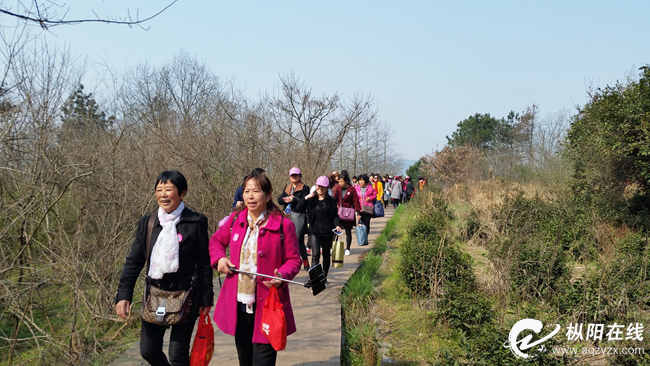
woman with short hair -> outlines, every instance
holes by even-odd
[[[359,185],[355,187],[361,208],[358,218],[365,227],[366,225],[367,233],[369,234],[370,230],[369,223],[370,225],[370,220],[373,215],[372,213],[368,213],[363,211],[363,206],[371,208],[367,211],[373,212],[374,206],[374,201],[377,196],[376,192],[370,183],[370,177],[366,174],[362,174],[359,178]],[[368,245],[368,235],[365,236],[365,243],[358,243],[359,246]]]
[[[199,314],[207,316],[213,303],[212,271],[209,260],[207,222],[207,217],[185,207],[183,200],[187,192],[187,181],[181,173],[175,170],[161,172],[155,183],[155,197],[159,206],[156,214],[142,216],[139,220],[131,250],[126,259],[120,279],[116,301],[116,314],[125,320],[130,312],[134,286],[144,265],[148,262],[147,281],[148,285],[167,291],[189,290],[194,274],[198,279],[194,285],[192,305],[186,323],[172,325],[169,346],[169,360],[163,352],[163,337],[168,326],[141,321],[140,354],[150,365],[189,365],[189,346],[195,322]],[[146,237],[150,238],[150,252],[147,253]],[[150,235],[147,234],[149,223],[153,216]]]

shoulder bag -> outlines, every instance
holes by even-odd
[[[350,221],[354,222],[355,220],[355,212],[353,208],[343,207],[342,204],[343,199],[343,195],[341,194],[339,202],[338,215],[341,221]],[[348,187],[353,189],[353,187]]]
[[[197,278],[196,273],[190,278],[190,285],[188,289],[182,290],[165,290],[155,286],[155,280],[151,279],[148,275],[145,278],[145,288],[142,307],[141,308],[141,318],[147,322],[159,325],[171,325],[184,324],[188,318],[192,303],[192,297]],[[146,240],[147,274],[150,263],[151,249],[151,244],[150,240],[155,218],[154,213],[148,220]]]

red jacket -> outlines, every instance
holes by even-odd
[[[279,214],[271,214],[265,226],[260,229],[258,240],[258,261],[257,265],[258,273],[273,275],[276,267],[283,278],[291,280],[299,273],[301,266],[301,260],[298,249],[298,243],[295,231],[295,227],[291,220]],[[218,260],[226,256],[226,248],[230,247],[230,260],[239,269],[241,246],[246,233],[248,225],[247,221],[248,209],[232,213],[229,218],[215,233],[210,240],[210,262],[213,268],[217,267]],[[214,313],[214,319],[218,327],[226,334],[235,335],[238,309],[237,296],[237,274],[227,275],[220,292]],[[262,282],[270,279],[257,276],[255,321],[252,343],[270,343],[260,328],[263,307],[269,292],[267,286]],[[289,289],[286,283],[277,290],[285,313],[288,335],[296,332],[296,327],[290,301]],[[285,242],[281,245],[280,226],[281,221]],[[232,221],[236,216],[236,220],[232,226],[232,234],[230,230]]]

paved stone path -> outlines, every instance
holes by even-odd
[[[343,268],[335,268],[331,267],[328,276],[329,286],[317,296],[312,296],[310,290],[296,285],[291,285],[291,300],[298,331],[288,337],[286,349],[278,353],[277,365],[300,365],[309,366],[340,365],[341,341],[341,308],[339,297],[343,286],[358,267],[361,255],[374,245],[374,241],[383,229],[387,221],[392,217],[394,209],[386,208],[386,217],[372,219],[370,225],[369,246],[358,247],[353,229],[352,234],[353,238],[351,250],[352,255],[345,257]],[[215,352],[210,365],[237,366],[238,362],[234,338],[221,332],[215,325]],[[146,365],[145,361],[139,356],[139,342],[136,343],[116,359],[111,365],[118,366],[125,366]],[[302,271],[294,280],[304,283],[308,278],[307,272]],[[215,301],[218,296],[219,288],[219,281],[215,277]],[[345,241],[345,233],[340,238]],[[167,350],[167,343],[163,348]]]

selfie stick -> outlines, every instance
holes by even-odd
[[[237,269],[233,267],[229,267],[229,270],[233,272],[252,275],[279,280],[285,282],[291,283],[304,286],[309,288],[310,286],[309,282],[303,283],[302,283],[295,281],[284,279],[282,278],[269,275],[252,272]]]
[[[233,267],[229,267],[229,270],[236,273],[240,273],[264,277],[279,280],[285,282],[299,285],[303,286],[312,290],[312,294],[315,296],[324,290],[326,286],[326,280],[320,263],[319,263],[308,270],[310,279],[303,283],[269,275],[246,271],[237,269]]]

